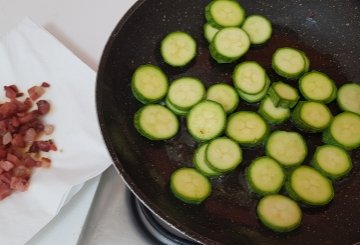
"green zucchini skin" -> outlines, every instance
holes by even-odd
[[[131,83],[131,89],[134,96],[137,100],[144,104],[146,104],[158,102],[162,100],[165,96],[168,91],[168,79],[164,72],[158,67],[154,65],[150,64],[145,64],[138,67],[137,67],[132,76]],[[144,95],[144,91],[140,91],[137,87],[137,80],[138,76],[144,75],[144,73],[149,72],[149,69],[152,73],[156,73],[157,76],[158,74],[158,80],[162,80],[162,93],[160,90],[158,96],[150,98],[149,96]]]
[[[322,139],[323,143],[337,146],[341,147],[346,150],[349,151],[357,148],[360,147],[360,116],[354,113],[350,112],[342,112],[334,117],[329,127],[323,131]],[[344,135],[344,133],[349,136],[351,137],[355,137],[352,142],[345,142],[342,140],[333,135],[337,132],[332,132],[333,130],[336,131],[335,126],[339,124],[339,123],[342,124],[347,123],[350,119],[356,124],[352,127],[356,130],[354,132],[338,132],[338,135]]]
[[[250,111],[241,111],[233,113],[229,116],[227,125],[225,131],[226,135],[237,142],[243,147],[255,147],[260,145],[264,143],[266,140],[270,131],[269,126],[266,122],[258,113]],[[234,128],[237,123],[238,119],[240,122],[242,117],[246,117],[248,116],[252,117],[252,121],[257,121],[264,129],[261,135],[250,140],[245,140],[241,139],[241,135],[243,134]]]
[[[233,170],[241,163],[243,158],[242,154],[242,150],[238,144],[233,140],[229,138],[225,137],[219,137],[212,140],[208,143],[208,147],[206,148],[205,155],[206,163],[208,163],[208,166],[216,171],[221,173],[225,173],[229,172]],[[221,146],[222,145],[227,147],[225,148],[221,148],[222,149],[226,149],[227,152],[231,152],[233,154],[230,154],[238,157],[232,160],[234,161],[230,163],[232,164],[226,163],[225,159],[221,161],[216,161],[220,159],[216,159],[212,158],[212,154],[213,155],[211,151],[215,151],[220,149]],[[227,164],[230,166],[225,167],[222,165]]]
[[[259,195],[263,195],[275,194],[279,192],[283,185],[285,181],[285,173],[282,167],[273,159],[264,155],[263,157],[259,157],[253,160],[250,165],[246,168],[245,175],[251,191]],[[265,189],[258,181],[260,180],[253,179],[256,177],[252,175],[257,173],[253,171],[260,171],[261,168],[264,171],[270,171],[267,177],[271,178],[272,184],[277,181],[277,185],[271,188]],[[274,179],[276,175],[278,179]]]
[[[300,77],[299,82],[299,88],[300,92],[306,100],[320,102],[327,104],[333,101],[337,96],[337,88],[334,81],[327,75],[323,73],[318,71],[312,70],[312,71],[305,73]],[[305,87],[306,83],[312,83],[311,77],[315,76],[319,77],[317,79],[319,80],[326,81],[327,85],[330,89],[329,93],[324,95],[320,98],[313,93],[309,93],[309,91],[306,91]],[[324,89],[320,89],[322,90],[318,90],[318,92],[324,92]]]
[[[268,123],[273,124],[279,124],[285,121],[290,117],[291,113],[289,108],[277,107],[276,108],[274,104],[272,101],[269,97],[265,97],[261,102],[260,106],[259,107],[258,112]]]
[[[212,191],[212,187],[210,182],[207,177],[206,177],[196,170],[197,169],[184,167],[179,169],[178,169],[174,172],[172,174],[170,178],[170,188],[175,197],[184,202],[190,204],[199,204],[203,202],[204,200],[208,198]],[[179,175],[190,175],[198,180],[204,188],[200,189],[199,190],[199,186],[194,188],[198,188],[197,194],[199,195],[195,196],[190,196],[186,194],[180,185],[184,184],[182,183],[178,183]]]
[[[265,145],[265,149],[266,155],[273,158],[283,166],[287,168],[291,167],[295,167],[303,163],[307,155],[308,151],[306,143],[302,135],[296,132],[290,131],[282,131],[278,130],[271,133],[267,140]],[[289,159],[294,156],[294,154],[290,154],[292,149],[288,147],[286,140],[290,140],[294,141],[294,139],[297,143],[296,148],[292,153],[301,151],[299,155],[294,159]],[[284,153],[288,153],[289,155],[282,156],[281,154],[279,155],[277,150],[275,150],[272,148],[278,146],[281,145],[283,149],[282,149]]]
[[[179,116],[185,117],[188,113],[188,110],[181,110],[179,109],[170,102],[168,98],[165,98],[165,104],[167,107],[168,108],[175,114]]]
[[[245,19],[245,17],[246,13],[244,8],[236,1],[231,0],[231,4],[234,6],[229,6],[229,8],[234,8],[237,10],[237,14],[239,18],[239,21],[236,23],[225,25],[216,20],[216,19],[213,15],[211,10],[214,6],[212,5],[216,4],[220,4],[215,2],[230,2],[228,1],[218,0],[216,1],[211,1],[205,8],[205,17],[208,23],[212,25],[213,27],[221,29],[222,28],[227,27],[231,27],[236,26],[240,27]]]
[[[290,197],[297,201],[299,201],[304,204],[311,206],[322,206],[326,205],[332,201],[334,197],[334,189],[331,180],[324,176],[318,171],[315,169],[311,167],[306,165],[302,165],[295,168],[290,171],[288,179],[285,184],[285,188]],[[296,185],[295,181],[295,175],[299,175],[300,172],[300,175],[302,170],[304,176],[304,171],[308,171],[308,173],[310,173],[320,181],[324,188],[327,188],[329,193],[321,200],[317,200],[311,199],[308,197],[306,197],[299,192],[300,190],[294,185]],[[299,187],[299,188],[303,188],[304,187]],[[298,177],[296,178],[300,178],[302,177]]]
[[[217,177],[224,174],[213,169],[209,166],[209,163],[207,163],[205,153],[206,153],[206,149],[208,145],[208,143],[204,143],[206,144],[203,144],[196,149],[193,158],[193,162],[196,169],[200,172],[206,176],[210,177]]]
[[[352,162],[351,158],[347,152],[343,149],[337,146],[329,145],[323,145],[318,147],[317,147],[315,152],[311,161],[312,166],[320,172],[320,173],[334,181],[341,179],[348,175],[352,168]],[[322,163],[320,157],[321,154],[325,154],[329,155],[329,151],[333,152],[334,155],[338,155],[340,154],[343,161],[341,163],[337,162],[338,163],[334,162],[336,160],[330,159],[326,159],[326,163]],[[344,169],[340,171],[335,172],[325,168],[323,165],[328,163],[328,161],[332,161],[332,164],[342,164]],[[332,155],[330,155],[329,158],[332,158]],[[328,152],[325,151],[327,150]]]
[[[268,95],[273,102],[276,107],[291,108],[293,108],[297,103],[299,99],[299,96],[296,89],[289,85],[285,83],[281,82],[273,82],[268,91]],[[276,90],[276,86],[279,86],[277,85],[282,85],[286,86],[293,91],[296,95],[297,96],[293,99],[287,99],[282,97]]]
[[[134,126],[137,131],[143,136],[151,140],[157,141],[160,140],[165,140],[169,139],[173,137],[177,134],[180,127],[179,122],[176,116],[171,110],[164,106],[156,104],[149,104],[142,107],[135,113],[134,118]],[[150,108],[152,107],[157,109],[162,110],[169,116],[170,120],[172,120],[174,124],[174,129],[172,133],[165,136],[162,136],[156,135],[156,132],[149,132],[144,129],[143,125],[142,120],[146,120],[143,117],[144,112]]]
[[[292,121],[297,128],[304,132],[313,133],[321,132],[327,128],[330,124],[332,120],[333,117],[330,110],[329,109],[325,104],[318,102],[305,101],[301,101],[299,102],[298,102],[292,114]],[[310,105],[313,104],[316,106],[319,106],[324,109],[323,112],[326,112],[328,117],[328,122],[323,125],[319,127],[314,125],[309,124],[302,116],[302,110],[306,105]]]
[[[270,87],[271,82],[269,78],[267,77],[265,86],[263,90],[257,94],[249,94],[245,93],[242,91],[237,89],[237,91],[239,95],[240,98],[246,102],[252,104],[252,103],[256,103],[260,101],[267,95],[269,87]]]
[[[209,100],[203,100],[191,108],[187,116],[186,121],[188,131],[195,140],[199,142],[204,142],[212,139],[217,137],[222,134],[226,126],[226,113],[223,108],[219,103]],[[210,119],[201,121],[201,128],[193,129],[194,124],[194,120],[199,117],[194,116],[202,111],[211,109],[217,112],[210,112],[216,115],[216,124],[219,120],[221,122],[217,126],[215,131],[210,135],[205,135],[205,132],[202,132],[207,125]]]
[[[349,111],[357,114],[360,115],[360,84],[354,83],[346,83],[339,88],[337,98],[337,103],[342,110],[345,111]]]
[[[297,49],[289,47],[281,47],[283,48],[278,48],[275,52],[272,57],[272,67],[277,74],[287,79],[294,80],[298,78],[303,74],[305,69],[306,69],[306,62],[304,57],[303,52]],[[289,73],[289,72],[282,69],[276,61],[276,57],[282,53],[287,51],[289,52],[291,52],[298,56],[300,62],[301,61],[303,62],[302,67],[300,67],[297,71]]]
[[[264,197],[260,200],[257,206],[257,215],[261,222],[268,228],[276,232],[289,232],[295,229],[300,226],[302,218],[302,212],[298,204],[293,200],[286,196],[277,194],[272,194]],[[276,212],[266,213],[270,207],[277,208],[275,207],[280,206],[284,208],[280,212],[286,212],[282,214],[288,217],[287,219],[291,219],[291,223],[287,220],[288,224],[279,224],[279,223],[283,217],[281,214],[280,217],[270,217],[278,215]],[[266,208],[266,206],[271,206],[269,207]]]

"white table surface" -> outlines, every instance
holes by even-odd
[[[46,29],[85,63],[96,71],[98,67],[103,49],[112,31],[120,19],[124,14],[137,0],[0,0],[0,34],[9,30],[27,16],[31,18],[34,22],[42,26]],[[108,210],[104,211],[104,215],[100,215],[91,220],[92,223],[88,224],[90,231],[85,231],[83,236],[79,243],[82,244],[103,244],[107,245],[118,244],[145,244],[141,239],[136,238],[136,234],[121,225],[131,222],[124,210],[120,211],[124,203],[119,199],[125,197],[125,186],[113,167],[110,167],[103,176],[100,184],[99,189],[105,189],[104,193],[115,188],[120,190],[119,198],[111,201],[97,200],[103,196],[95,197],[95,203],[107,202]],[[95,179],[79,196],[75,196],[74,199],[80,202],[86,200],[91,203],[91,189],[96,183]],[[56,233],[52,244],[61,244],[61,238],[65,236],[72,236],[72,232],[66,229]],[[73,204],[69,203],[64,212],[74,212]],[[107,219],[112,217],[123,219],[121,223]],[[119,235],[119,229],[123,231]],[[110,226],[114,229],[108,228]]]

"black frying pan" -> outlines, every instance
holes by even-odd
[[[183,123],[181,132],[173,139],[165,142],[151,142],[138,134],[133,125],[133,115],[142,105],[131,96],[130,79],[135,68],[144,63],[150,63],[160,66],[172,80],[180,76],[186,75],[198,77],[208,86],[213,83],[224,81],[231,83],[231,74],[235,64],[218,65],[210,58],[208,48],[202,33],[204,7],[210,1],[200,0],[193,1],[185,0],[142,0],[137,2],[119,23],[113,32],[103,53],[97,79],[97,107],[100,124],[107,145],[115,164],[130,188],[144,204],[160,217],[187,235],[204,244],[353,244],[360,241],[360,150],[351,153],[355,168],[347,178],[335,184],[335,198],[327,207],[315,208],[302,207],[304,215],[302,225],[295,231],[285,234],[274,233],[261,225],[256,216],[255,208],[259,198],[248,191],[244,179],[244,169],[252,159],[265,153],[263,147],[244,151],[244,160],[240,167],[228,175],[213,181],[213,194],[202,204],[197,206],[185,204],[174,198],[169,189],[169,177],[174,170],[182,166],[190,166],[193,151],[197,144],[187,133]],[[265,46],[253,48],[240,60],[256,60],[265,67],[272,81],[280,79],[270,68],[271,56],[276,48],[286,46],[295,47],[305,51],[311,60],[311,68],[324,72],[336,81],[338,86],[347,81],[360,82],[360,0],[332,0],[320,1],[300,0],[296,1],[242,0],[241,4],[249,14],[256,13],[265,15],[272,21],[274,29],[272,38]],[[185,68],[173,68],[163,63],[159,55],[159,42],[169,31],[182,30],[191,34],[199,45],[197,59]],[[321,144],[320,134],[305,135],[310,153],[304,164],[309,161],[315,147]],[[289,122],[271,129],[296,130]],[[242,103],[238,110],[256,110],[256,106]],[[334,102],[330,106],[334,114],[340,112]]]

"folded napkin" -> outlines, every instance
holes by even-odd
[[[44,29],[36,25],[30,19],[26,19],[9,32],[2,35],[0,39],[0,90],[5,85],[16,84],[20,90],[25,92],[31,86],[40,85],[44,80],[51,85],[42,98],[49,101],[52,109],[45,118],[46,122],[55,126],[55,132],[49,137],[54,140],[58,148],[58,152],[51,152],[52,164],[50,168],[37,168],[32,176],[29,189],[25,192],[17,192],[0,202],[0,244],[12,245],[25,243],[29,240],[56,216],[65,203],[79,190],[79,186],[88,180],[98,175],[108,167],[112,162],[103,142],[96,114],[95,99],[95,86],[96,74],[87,66]]]

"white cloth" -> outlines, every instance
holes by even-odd
[[[95,86],[96,74],[87,66],[44,29],[36,25],[30,19],[26,19],[9,32],[2,35],[0,39],[0,90],[5,85],[16,84],[20,90],[24,92],[33,85],[40,85],[44,80],[51,85],[42,98],[48,100],[51,105],[51,112],[45,117],[46,122],[55,126],[55,132],[48,137],[53,139],[58,148],[58,152],[51,152],[52,165],[49,169],[41,168],[36,169],[32,177],[29,189],[25,192],[13,194],[0,202],[0,244],[12,245],[23,244],[30,239],[40,230],[55,217],[64,204],[79,190],[79,185],[103,172],[111,163],[111,159],[105,147],[98,123],[95,104]],[[4,99],[4,93],[0,92],[0,100]]]

